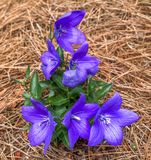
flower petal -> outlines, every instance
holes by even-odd
[[[90,130],[90,124],[88,120],[83,118],[80,119],[82,120],[72,120],[72,123],[74,123],[74,125],[78,131],[79,132],[79,136],[84,139],[88,139],[89,138]]]
[[[37,111],[42,112],[40,113],[48,116],[48,109],[40,102],[32,98],[31,97],[31,101],[36,110],[39,110]]]
[[[74,51],[72,45],[73,44],[69,44],[71,43],[67,40],[61,37],[59,37],[58,39],[57,37],[57,42],[61,48],[62,48],[66,51],[70,52],[72,55]]]
[[[88,146],[95,146],[101,143],[104,137],[104,131],[101,123],[100,123],[98,119],[97,118],[94,122],[94,123],[91,128],[90,133],[89,139]]]
[[[67,129],[69,129],[71,120],[71,111],[68,111],[65,115],[63,120],[62,123]]]
[[[99,105],[94,103],[89,103],[91,104],[86,104],[82,106],[80,110],[76,113],[76,115],[82,118],[89,119],[94,117],[99,109]]]
[[[120,109],[122,102],[122,98],[119,93],[115,93],[108,101],[103,104],[99,111],[99,113],[113,113],[118,110]]]
[[[28,122],[33,123],[37,123],[43,120],[46,116],[42,114],[39,110],[37,110],[32,106],[22,106],[22,115],[24,119]]]
[[[49,128],[50,126],[46,124],[48,123],[34,123],[30,129],[28,136],[30,143],[32,146],[36,146],[41,144],[41,142],[42,144],[48,135],[49,137],[49,132],[48,134]]]
[[[88,74],[93,75],[95,75],[98,70],[98,66],[100,63],[100,62],[96,57],[92,56],[88,56],[90,55],[86,56],[80,59],[76,62],[78,68],[82,68],[86,70],[87,70]]]
[[[68,130],[68,136],[70,149],[73,149],[75,144],[77,141],[79,137],[79,134],[77,129],[75,128],[73,124],[71,124],[69,129]]]
[[[66,31],[61,35],[60,39],[61,38],[65,41],[67,41],[71,44],[81,44],[85,42],[86,40],[86,38],[83,32],[82,32],[78,29],[74,27],[69,27],[71,28],[67,27],[66,28],[62,28]]]
[[[85,56],[86,56],[86,55],[88,51],[88,47],[89,47],[87,42],[84,42],[80,48],[74,53],[72,59],[74,60],[79,59]]]
[[[61,25],[62,26],[66,25],[69,26],[77,26],[82,20],[85,14],[85,11],[83,10],[74,10],[76,11],[69,12],[64,15],[56,21],[55,26],[57,26],[57,27]]]
[[[125,109],[121,109],[119,110],[110,116],[112,117],[112,120],[117,121],[115,122],[119,124],[119,126],[124,127],[124,126],[128,126],[135,122],[140,118],[135,112]]]
[[[86,98],[85,94],[81,94],[80,97],[76,102],[71,109],[71,113],[74,113],[75,114],[80,111],[85,104],[86,102]]]
[[[48,134],[46,137],[45,142],[44,150],[44,154],[46,154],[47,151],[51,141],[53,133],[55,129],[55,125],[54,127],[49,127]]]
[[[121,145],[122,143],[123,137],[122,128],[116,123],[112,121],[111,122],[110,124],[103,124],[104,128],[103,126],[104,130],[104,137],[107,141],[108,143],[114,146]]]
[[[85,82],[87,78],[87,74],[85,70],[77,69],[79,70],[68,70],[64,72],[63,77],[62,83],[66,86],[72,88],[76,87],[76,86]]]

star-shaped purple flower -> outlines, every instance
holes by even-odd
[[[86,98],[84,94],[81,94],[80,98],[77,101],[67,113],[65,114],[64,119],[62,123],[68,130],[68,136],[70,147],[70,149],[73,149],[74,145],[78,139],[80,137],[86,139],[90,138],[89,137],[90,130],[90,126],[89,119],[93,117],[96,113],[98,109],[99,109],[98,104],[93,104],[95,103],[90,104],[86,104]]]
[[[47,40],[47,43],[48,51],[44,52],[41,57],[41,61],[42,63],[41,68],[43,72],[46,79],[49,80],[52,75],[56,70],[60,64],[61,62],[59,55],[55,49],[53,45],[50,40]]]
[[[32,146],[36,146],[41,144],[43,143],[45,144],[44,149],[44,154],[46,154],[46,152],[51,141],[52,136],[55,129],[56,123],[53,119],[52,115],[51,114],[44,105],[40,102],[32,98],[31,97],[31,101],[33,106],[22,106],[22,115],[24,119],[28,122],[32,124],[32,125],[29,132],[28,136],[30,143]]]
[[[120,145],[122,142],[123,138],[122,127],[130,125],[139,119],[139,116],[135,113],[126,109],[120,109],[122,102],[122,97],[117,93],[115,93],[113,97],[112,97],[105,103],[103,105],[98,111],[94,120],[90,133],[89,141],[88,145],[90,146],[94,146],[100,144],[104,138],[109,144],[110,144],[114,146]]]
[[[77,85],[81,84],[86,81],[86,80],[89,74],[90,75],[94,76],[98,70],[98,65],[99,67],[100,62],[96,57],[88,55],[87,53],[88,51],[88,43],[87,42],[83,43],[81,47],[74,53],[72,59],[71,58],[70,63],[69,70],[65,71],[64,73],[62,82],[64,85],[72,88],[77,86]]]
[[[73,53],[73,49],[72,45],[75,44],[81,44],[86,41],[85,35],[79,30],[76,27],[82,20],[85,14],[85,11],[83,10],[75,10],[77,11],[72,11],[67,13],[60,18],[55,22],[55,37],[57,41],[57,42],[60,46],[62,48],[67,51],[71,53]]]

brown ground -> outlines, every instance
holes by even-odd
[[[0,3],[0,158],[3,160],[12,159],[10,160],[23,159],[23,160],[54,159],[59,160],[64,159],[103,160],[151,160],[151,109],[149,105],[151,97],[151,72],[150,68],[151,52],[151,0],[74,0],[70,1],[58,0],[1,0]],[[80,27],[86,34],[90,47],[90,53],[95,55],[101,59],[100,72],[97,76],[103,79],[114,83],[114,90],[118,91],[122,94],[124,101],[123,107],[128,108],[138,113],[142,117],[139,121],[131,126],[124,129],[125,137],[122,145],[118,147],[113,147],[105,144],[92,148],[87,147],[85,143],[79,141],[72,153],[61,145],[50,147],[45,159],[42,153],[43,151],[43,146],[31,148],[27,139],[27,132],[24,121],[21,116],[20,111],[23,100],[22,96],[23,88],[19,85],[15,84],[12,79],[17,78],[22,78],[29,63],[33,69],[39,69],[39,58],[41,54],[46,48],[45,41],[49,33],[49,24],[51,20],[52,24],[56,19],[67,11],[73,10],[83,8],[88,12]]]

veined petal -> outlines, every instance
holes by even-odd
[[[42,121],[42,120],[46,118],[46,115],[44,115],[38,110],[37,110],[32,106],[22,106],[22,115],[24,119],[28,122],[33,123],[38,123]]]
[[[88,146],[95,146],[101,143],[104,137],[104,130],[101,123],[100,123],[98,119],[97,118],[94,122],[94,123],[91,128],[90,133],[89,139]]]
[[[114,146],[121,145],[122,143],[123,137],[122,128],[118,125],[119,124],[112,121],[111,122],[110,124],[104,124],[102,123],[104,130],[104,137],[107,141],[108,143]]]
[[[86,104],[81,107],[82,108],[78,110],[80,111],[77,111],[76,115],[82,118],[89,119],[94,117],[98,111],[99,109],[99,105],[94,103],[89,103],[91,104]]]
[[[45,155],[47,151],[51,141],[53,133],[55,129],[55,125],[54,127],[52,126],[53,127],[49,127],[46,138],[44,143],[45,143],[44,149],[44,153]]]
[[[89,47],[87,42],[84,42],[80,48],[73,54],[72,60],[74,60],[82,58],[85,56],[86,56],[86,55],[88,51],[88,47]]]
[[[85,14],[85,11],[83,10],[74,10],[76,11],[68,12],[61,17],[56,21],[55,26],[57,27],[61,25],[62,26],[73,26],[73,27],[78,25],[82,20]]]
[[[48,135],[49,128],[50,126],[46,124],[48,123],[34,123],[30,129],[28,136],[30,143],[32,146],[36,146],[39,145],[44,142],[46,138]]]
[[[68,111],[65,115],[63,120],[62,123],[67,129],[69,129],[71,121],[71,111]]]
[[[68,137],[69,141],[70,149],[73,149],[75,144],[77,141],[79,137],[79,135],[78,130],[73,126],[75,125],[71,124],[69,129],[68,130]]]
[[[69,44],[71,43],[67,40],[61,37],[59,37],[58,39],[57,37],[57,42],[61,48],[62,48],[66,51],[70,52],[72,55],[74,51],[72,45],[73,44]]]
[[[85,70],[77,69],[79,70],[68,70],[64,72],[63,77],[62,83],[66,86],[72,88],[76,87],[76,86],[85,82],[87,78],[87,74]]]
[[[86,98],[85,94],[81,94],[80,97],[76,102],[71,109],[71,112],[74,114],[78,113],[82,108],[85,104],[86,102]]]
[[[96,57],[87,55],[87,56],[84,57],[80,59],[76,62],[78,68],[82,68],[86,70],[87,70],[88,74],[93,75],[95,75],[98,70],[98,65],[99,67],[100,62]]]
[[[103,104],[99,111],[99,113],[113,113],[118,110],[120,109],[122,102],[122,98],[119,93],[115,93],[108,101]]]
[[[124,127],[124,126],[128,126],[135,122],[140,118],[135,112],[125,109],[121,109],[111,115],[112,120],[119,124],[119,126]]]
[[[60,59],[59,55],[55,49],[55,48],[51,41],[48,39],[47,42],[48,52],[52,55],[54,55],[54,57],[57,57],[55,58]]]
[[[70,27],[64,28],[66,27],[62,28],[65,30],[60,37],[62,39],[65,41],[67,41],[71,44],[81,44],[85,42],[86,40],[86,38],[83,32],[82,32],[78,29],[74,27],[72,27],[68,28]]]
[[[42,112],[40,113],[48,116],[48,109],[40,102],[32,98],[31,97],[31,101],[36,110],[39,110],[37,111]]]
[[[79,136],[84,139],[88,139],[89,138],[90,130],[90,124],[88,120],[83,118],[80,119],[82,120],[72,120],[72,123],[74,123],[74,125],[78,131],[79,132]]]

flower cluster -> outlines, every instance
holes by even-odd
[[[43,53],[41,57],[41,68],[46,80],[40,81],[36,72],[34,73],[30,83],[30,91],[28,90],[24,93],[25,103],[22,107],[22,114],[24,119],[31,124],[30,130],[28,135],[31,146],[36,146],[44,143],[44,153],[45,155],[51,141],[62,141],[65,145],[71,149],[73,149],[75,144],[80,137],[88,141],[88,146],[95,146],[99,144],[105,139],[110,144],[114,146],[122,144],[123,137],[122,128],[126,126],[130,125],[139,119],[139,116],[135,113],[126,109],[121,109],[122,102],[122,98],[119,93],[115,93],[109,100],[102,104],[100,100],[111,90],[111,84],[101,81],[93,80],[92,77],[97,73],[100,62],[96,57],[88,54],[88,49],[89,47],[84,33],[77,29],[77,26],[82,20],[85,15],[85,11],[81,10],[68,12],[55,22],[53,37],[47,40],[47,44],[48,50]],[[63,50],[67,51],[71,55],[71,59],[64,62],[64,55]],[[59,45],[56,50],[53,43],[54,37]],[[30,70],[28,67],[26,74],[26,79],[28,79],[30,74]],[[74,47],[75,44],[79,46],[79,47],[76,51]]]

